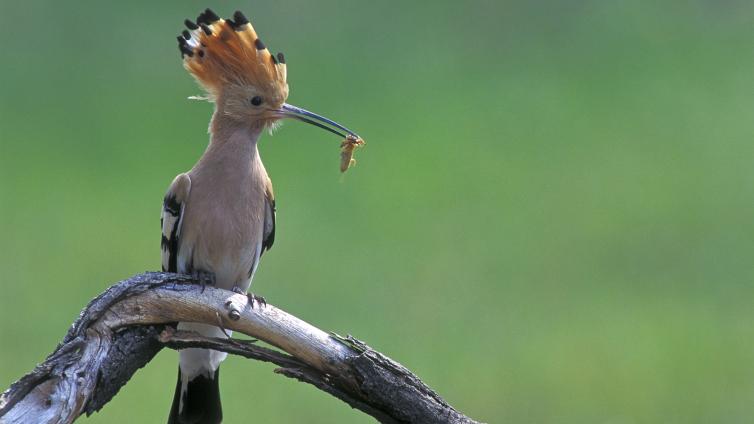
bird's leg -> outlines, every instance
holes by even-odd
[[[207,285],[215,286],[215,277],[214,273],[202,270],[194,270],[191,275],[194,279],[198,281],[201,286],[201,293],[203,293],[206,286]]]

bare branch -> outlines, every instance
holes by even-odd
[[[247,296],[211,287],[202,288],[187,276],[165,273],[145,273],[117,283],[89,303],[54,352],[31,372],[16,382],[0,396],[0,423],[71,423],[82,414],[91,414],[106,404],[131,377],[136,370],[146,365],[163,346],[172,348],[205,347],[276,364],[278,373],[312,385],[385,423],[411,422],[470,423],[475,422],[454,409],[406,368],[354,338],[327,333],[275,307],[250,301]],[[175,322],[201,322],[240,332],[278,348],[283,352],[236,339],[216,339],[174,330]]]

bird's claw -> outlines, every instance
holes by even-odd
[[[245,294],[247,297],[249,305],[253,310],[255,302],[263,306],[267,305],[266,299],[262,296],[254,294],[250,292],[247,292],[238,286],[233,286],[231,290],[237,294]]]
[[[203,293],[207,285],[215,286],[215,277],[214,273],[209,272],[201,270],[192,272],[191,276],[198,281],[201,287],[201,293]]]
[[[261,306],[266,307],[267,305],[266,299],[262,296],[253,294],[254,293],[248,292],[250,293],[246,293],[250,305],[253,310],[254,304],[254,302],[256,302]]]

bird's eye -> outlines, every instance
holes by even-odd
[[[258,96],[254,96],[250,101],[253,106],[257,106],[261,105],[263,101],[262,97]]]

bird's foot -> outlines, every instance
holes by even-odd
[[[266,299],[262,296],[254,294],[250,292],[246,292],[242,288],[238,286],[234,286],[231,290],[235,293],[240,294],[246,294],[249,304],[252,309],[254,308],[254,302],[258,303],[260,305],[266,306],[267,304]]]
[[[208,285],[215,286],[215,274],[211,272],[201,270],[197,270],[191,274],[194,279],[198,281],[201,287],[201,293],[203,293],[206,286]]]
[[[261,306],[266,307],[267,305],[266,299],[262,296],[253,294],[254,293],[249,292],[245,294],[247,295],[247,297],[252,308],[252,310],[254,306],[254,302],[256,302]]]

